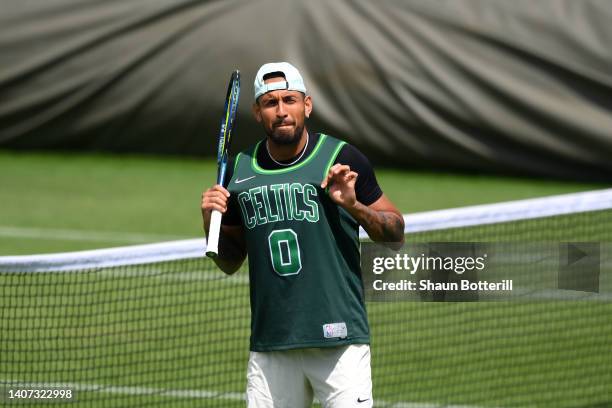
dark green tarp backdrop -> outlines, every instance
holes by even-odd
[[[316,108],[309,126],[348,140],[363,149],[373,161],[393,165],[508,172],[571,178],[612,179],[612,0],[571,0],[307,1],[93,0],[1,0],[0,5],[0,147],[46,149],[85,149],[183,154],[212,154],[230,70],[239,67],[244,77],[236,144],[237,150],[263,135],[251,117],[252,81],[257,68],[264,62],[286,60],[301,68]]]

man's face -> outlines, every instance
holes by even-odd
[[[263,125],[266,134],[271,138],[274,143],[285,145],[289,145],[298,143],[303,132],[305,119],[309,116],[312,110],[312,102],[310,96],[305,96],[300,91],[277,90],[261,95],[253,106],[253,112],[257,121]],[[264,80],[265,83],[281,81],[285,81],[284,77],[274,77]]]

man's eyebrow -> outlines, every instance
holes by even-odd
[[[266,94],[267,95],[263,95],[260,100],[263,102],[265,102],[273,100],[275,100],[279,99],[272,95]]]
[[[296,98],[298,98],[299,92],[293,92],[288,94],[282,95],[279,97],[277,97],[273,94],[271,94],[267,93],[261,96],[260,95],[259,101],[260,103],[264,103],[270,101],[275,101],[279,99]]]

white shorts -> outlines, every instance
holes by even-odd
[[[304,408],[311,407],[314,395],[320,402],[323,408],[371,408],[373,404],[369,345],[361,344],[326,348],[312,348],[265,352],[250,352],[247,373],[247,408]]]

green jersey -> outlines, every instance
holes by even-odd
[[[258,149],[266,147],[262,142],[240,153],[236,158],[234,171],[227,188],[238,202],[246,237],[250,280],[251,326],[250,348],[254,351],[265,351],[312,347],[323,347],[359,343],[369,343],[369,332],[360,267],[358,224],[348,212],[334,203],[320,185],[345,142],[321,134],[316,146],[305,159],[294,165],[275,170],[265,170],[259,166],[256,159]]]

